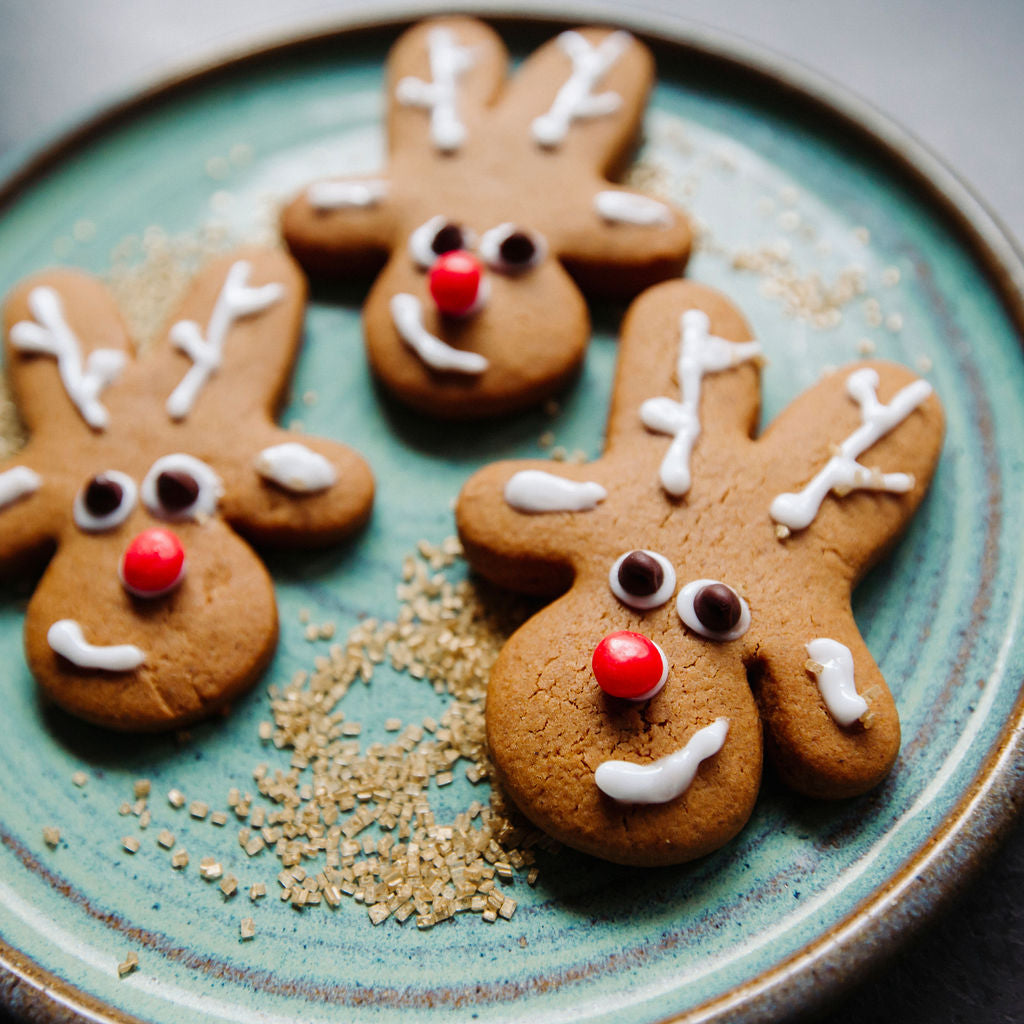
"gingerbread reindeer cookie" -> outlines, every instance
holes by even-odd
[[[571,846],[622,863],[655,864],[685,861],[720,847],[742,827],[753,807],[761,776],[762,737],[783,778],[797,789],[822,798],[862,794],[885,776],[899,751],[899,723],[893,699],[853,620],[850,592],[868,567],[905,526],[924,495],[939,455],[944,417],[929,385],[895,364],[867,363],[839,370],[796,399],[758,440],[753,438],[759,407],[760,347],[739,313],[721,294],[681,280],[654,287],[634,302],[624,324],[605,454],[591,465],[507,462],[485,468],[470,479],[459,498],[456,521],[469,561],[481,574],[519,591],[562,595],[514,633],[493,669],[487,703],[487,734],[498,778],[532,821]]]
[[[272,422],[287,387],[300,342],[306,289],[301,271],[285,253],[251,248],[218,260],[199,273],[160,346],[138,361],[110,293],[98,280],[70,269],[45,272],[20,284],[7,299],[4,314],[6,368],[14,397],[31,437],[26,447],[0,473],[0,575],[51,559],[28,605],[24,637],[29,666],[46,694],[65,709],[89,721],[122,730],[159,730],[188,724],[224,705],[258,678],[276,648],[277,618],[272,581],[246,540],[275,545],[326,545],[349,535],[367,519],[373,498],[373,476],[360,456],[338,444],[285,431]]]
[[[630,297],[645,287],[683,272],[692,236],[685,216],[666,202],[610,183],[623,169],[637,137],[654,74],[648,50],[627,32],[593,28],[566,31],[534,53],[506,84],[508,55],[494,31],[469,18],[444,18],[413,26],[395,44],[388,64],[388,166],[370,178],[319,181],[307,188],[283,212],[282,229],[290,249],[311,273],[334,278],[381,270],[365,305],[364,324],[369,361],[377,377],[403,402],[429,413],[450,418],[491,416],[534,404],[563,387],[580,366],[589,336],[588,312],[580,291],[601,297]]]

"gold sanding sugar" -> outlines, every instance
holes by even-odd
[[[26,438],[4,376],[0,371],[0,462],[4,461],[22,448],[25,442]]]
[[[439,821],[432,805],[434,792],[453,783],[456,761],[466,762],[465,776],[475,783],[491,777],[484,736],[484,699],[491,666],[508,636],[529,611],[525,602],[487,602],[468,581],[453,582],[447,574],[462,554],[455,537],[438,546],[423,542],[404,560],[397,589],[398,613],[392,622],[368,618],[286,684],[270,687],[273,727],[259,729],[260,740],[292,755],[286,769],[259,764],[252,775],[262,797],[270,802],[261,834],[280,862],[280,901],[298,909],[339,906],[344,896],[364,905],[373,925],[412,918],[424,930],[466,911],[490,920],[512,917],[517,903],[499,890],[512,884],[520,869],[536,878],[534,847],[552,842],[534,828],[519,822],[496,791],[486,804],[475,798],[448,822]],[[339,706],[354,682],[370,683],[376,666],[384,663],[426,684],[448,701],[442,714],[405,725],[390,717],[385,723],[386,741],[359,742],[361,723],[349,721]]]
[[[129,951],[126,955],[124,961],[120,962],[117,967],[118,977],[124,978],[139,968],[139,958],[137,953],[133,951]]]

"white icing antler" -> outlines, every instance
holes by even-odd
[[[458,116],[457,85],[459,77],[472,66],[474,59],[473,48],[457,44],[453,33],[448,29],[436,26],[428,33],[429,61],[432,81],[426,82],[410,75],[399,80],[396,87],[396,98],[402,104],[430,109],[430,128],[431,138],[437,148],[443,152],[451,152],[458,149],[466,139],[466,128]]]
[[[854,371],[847,380],[847,392],[861,407],[862,425],[846,438],[820,472],[800,492],[779,494],[770,505],[770,515],[777,522],[791,529],[802,529],[813,521],[826,495],[832,490],[840,497],[854,490],[877,490],[895,493],[905,493],[913,488],[915,481],[912,475],[904,473],[882,473],[868,469],[857,461],[860,455],[899,424],[933,392],[931,387],[925,380],[917,380],[900,390],[886,406],[877,399],[878,373],[870,367]]]
[[[199,325],[189,320],[177,321],[170,330],[170,339],[193,360],[193,365],[169,397],[165,407],[172,419],[181,420],[190,412],[202,388],[212,374],[221,364],[224,344],[235,321],[264,310],[284,296],[284,287],[277,282],[251,289],[246,283],[252,268],[249,262],[241,260],[234,263],[229,270],[208,323],[205,338]]]
[[[60,296],[52,287],[41,286],[32,289],[28,296],[28,305],[35,321],[20,321],[11,327],[9,335],[12,344],[20,351],[52,355],[56,358],[60,377],[66,392],[86,423],[95,430],[105,430],[109,420],[107,411],[98,398],[102,390],[116,378],[124,366],[125,354],[120,350],[100,348],[90,352],[83,369],[80,341],[66,321]]]
[[[531,128],[534,138],[541,146],[552,148],[564,141],[572,122],[577,119],[597,117],[615,112],[622,102],[619,94],[610,91],[595,95],[594,90],[602,78],[624,52],[633,37],[620,29],[605,37],[597,47],[593,46],[577,31],[565,31],[558,36],[558,44],[570,59],[572,68],[569,78],[561,87],[548,111],[533,120]]]
[[[690,457],[694,445],[701,431],[699,409],[702,381],[705,374],[722,371],[760,356],[761,348],[758,342],[735,343],[709,334],[710,320],[706,313],[697,308],[682,313],[680,351],[677,369],[681,391],[681,403],[665,397],[648,398],[642,405],[640,411],[641,420],[648,429],[674,437],[660,467],[660,479],[663,487],[670,494],[677,497],[687,493],[691,484]]]

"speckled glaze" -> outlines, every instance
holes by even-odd
[[[291,1022],[484,1021],[754,1021],[776,1019],[826,996],[887,952],[946,896],[999,832],[1021,794],[1023,552],[1010,513],[1021,505],[1024,470],[1017,453],[1024,431],[1021,264],[1011,246],[962,187],[889,124],[792,69],[778,68],[733,43],[647,24],[660,67],[641,158],[669,180],[709,232],[688,273],[727,292],[747,314],[766,351],[765,422],[828,367],[857,358],[867,337],[878,354],[921,369],[942,397],[948,416],[948,442],[930,496],[903,542],[857,591],[854,611],[900,705],[905,741],[896,769],[878,792],[848,803],[816,804],[784,792],[768,775],[754,817],[736,842],[693,866],[645,871],[609,866],[569,852],[543,858],[537,887],[515,882],[516,916],[490,926],[466,915],[426,932],[389,922],[375,929],[357,903],[299,914],[275,899],[276,859],[248,861],[231,836],[165,805],[169,787],[215,803],[233,786],[250,790],[256,763],[286,768],[289,756],[259,743],[256,726],[269,712],[261,686],[226,719],[195,729],[190,740],[112,738],[41,707],[21,653],[24,591],[0,585],[0,692],[5,716],[0,775],[0,994],[12,1012],[37,1020],[97,1020]],[[382,58],[399,25],[282,47],[172,85],[98,120],[12,172],[0,197],[0,291],[56,258],[102,273],[117,242],[156,223],[170,233],[195,231],[214,214],[240,235],[265,228],[271,203],[328,170],[371,171],[381,156]],[[422,536],[437,542],[452,532],[450,503],[466,476],[486,461],[537,454],[545,429],[569,450],[599,451],[621,309],[598,309],[587,367],[554,419],[531,413],[473,430],[435,425],[391,406],[373,387],[362,358],[359,286],[315,297],[287,420],[300,418],[308,431],[344,439],[368,456],[380,483],[377,510],[367,534],[340,552],[273,560],[283,636],[268,684],[310,665],[316,649],[304,640],[299,609],[344,631],[362,615],[392,616],[400,562]],[[436,713],[441,699],[409,678],[380,669],[371,686],[352,691],[344,709],[378,739],[386,716]],[[862,272],[837,324],[819,328],[788,313],[778,281],[836,283],[855,265]],[[226,900],[193,869],[206,852],[219,855],[244,884],[264,880],[272,894],[259,905]],[[119,839],[137,828],[116,811],[138,777],[152,779],[154,820],[138,855],[126,854]],[[171,827],[194,858],[187,873],[172,872],[154,836]],[[504,25],[518,53],[553,33],[551,22]],[[742,254],[780,239],[773,288]],[[116,966],[129,949],[139,953],[140,970],[119,981]],[[255,916],[257,939],[239,941],[239,918]],[[42,841],[44,824],[62,829],[56,850]],[[77,769],[90,775],[82,789],[70,783]]]

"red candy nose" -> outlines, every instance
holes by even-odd
[[[465,250],[451,250],[440,255],[431,268],[428,280],[429,291],[442,314],[461,316],[473,312],[480,298],[483,281],[482,265],[475,255]]]
[[[184,574],[185,553],[180,539],[172,531],[162,528],[151,528],[140,533],[130,542],[123,555],[119,569],[120,580],[128,591],[138,597],[153,598],[166,594],[179,584]]]
[[[613,696],[633,700],[646,700],[652,698],[663,686],[668,676],[668,663],[660,647],[648,638],[630,631],[618,631],[608,635],[597,645],[592,657],[592,667],[599,685],[607,693]]]

